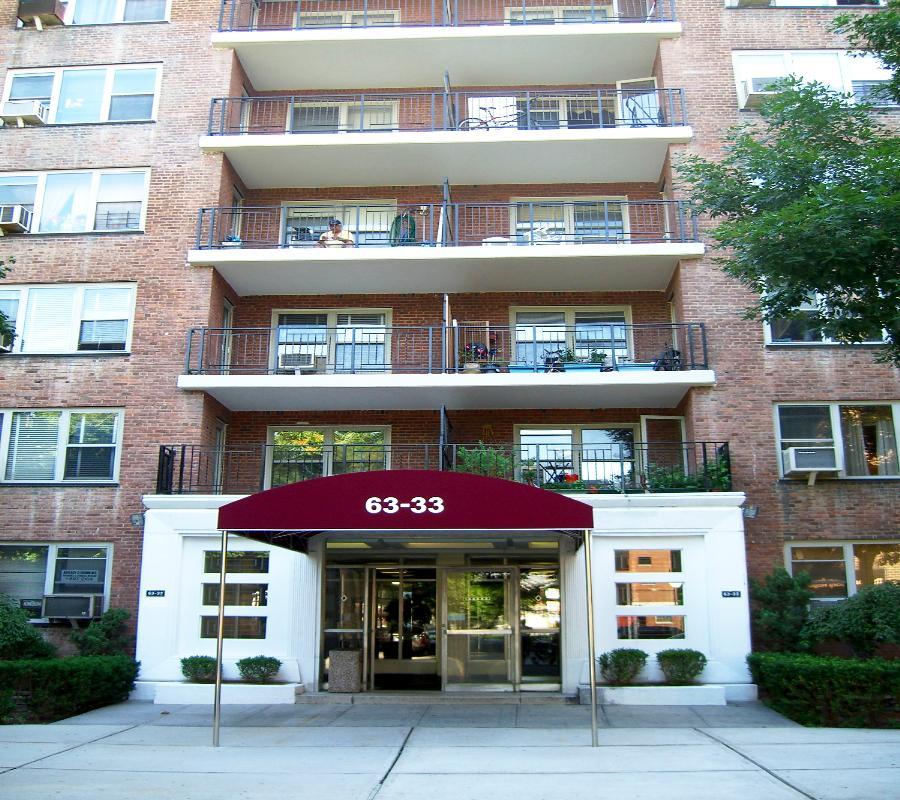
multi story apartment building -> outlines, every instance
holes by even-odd
[[[332,686],[334,651],[351,650],[364,689],[474,689],[575,691],[587,678],[584,545],[551,525],[504,527],[506,492],[485,480],[468,500],[472,522],[463,530],[415,523],[414,513],[441,513],[418,481],[461,472],[527,483],[526,503],[561,492],[590,509],[594,628],[598,649],[695,647],[710,657],[705,680],[726,685],[729,699],[753,696],[743,659],[750,646],[747,578],[782,564],[811,572],[817,597],[834,600],[897,574],[900,383],[896,369],[872,362],[873,347],[836,346],[796,320],[768,326],[742,318],[753,298],[717,268],[679,189],[672,163],[684,152],[715,157],[729,126],[752,115],[772,78],[795,72],[862,95],[886,75],[872,58],[852,58],[831,28],[833,2],[723,4],[722,0],[527,0],[1,0],[0,256],[17,259],[0,286],[0,306],[18,331],[0,358],[0,584],[54,632],[56,622],[122,606],[136,613],[143,697],[180,676],[179,658],[214,651],[220,595],[219,509],[244,496],[292,507],[296,524],[230,541],[225,599],[225,664],[263,651],[284,661],[282,675],[318,692]],[[392,496],[367,498],[366,513],[406,515],[398,530],[340,530],[319,507],[331,503],[337,520],[351,474],[395,472]]]

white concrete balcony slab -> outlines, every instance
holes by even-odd
[[[432,410],[444,406],[449,409],[568,408],[675,408],[691,388],[715,386],[715,373],[707,368],[675,372],[630,370],[610,372],[431,374],[403,374],[381,373],[346,375],[310,374],[288,375],[180,375],[177,386],[183,390],[204,391],[233,411],[392,410]]]

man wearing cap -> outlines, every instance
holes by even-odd
[[[329,222],[329,230],[323,233],[320,237],[317,243],[317,247],[354,247],[354,240],[351,234],[343,231],[341,221],[333,217]]]

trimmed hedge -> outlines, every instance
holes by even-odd
[[[137,675],[139,664],[127,656],[92,656],[55,659],[0,661],[0,723],[43,722],[54,721],[110,704],[126,700]]]
[[[838,727],[900,727],[900,661],[880,659],[859,660],[786,653],[754,653],[749,655],[747,661],[762,698],[775,710],[804,725]]]

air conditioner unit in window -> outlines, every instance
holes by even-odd
[[[777,76],[775,77],[768,77],[754,78],[740,82],[738,94],[739,107],[742,109],[749,109],[756,108],[762,103],[764,99],[775,94],[774,90],[768,88],[774,83],[782,79]]]
[[[60,0],[19,0],[17,18],[25,25],[34,25],[38,30],[42,30],[44,26],[63,25],[65,17],[65,4]]]
[[[772,4],[772,0],[736,0],[736,2],[730,2],[731,7],[744,8],[753,8],[768,7]]]
[[[279,371],[294,372],[311,372],[315,370],[315,360],[313,354],[309,353],[280,353],[278,361],[278,367]]]
[[[23,206],[19,205],[0,205],[0,231],[7,233],[22,233],[30,231],[32,223],[32,212]]]
[[[803,476],[808,476],[814,473],[838,473],[842,467],[841,461],[837,450],[833,447],[789,447],[782,452],[784,477]]]
[[[103,595],[56,594],[43,596],[42,616],[46,618],[79,619],[91,619],[101,616],[103,609]]]
[[[19,127],[43,125],[47,123],[49,109],[40,100],[19,100],[6,102],[3,106],[0,120],[7,126],[15,126]]]

